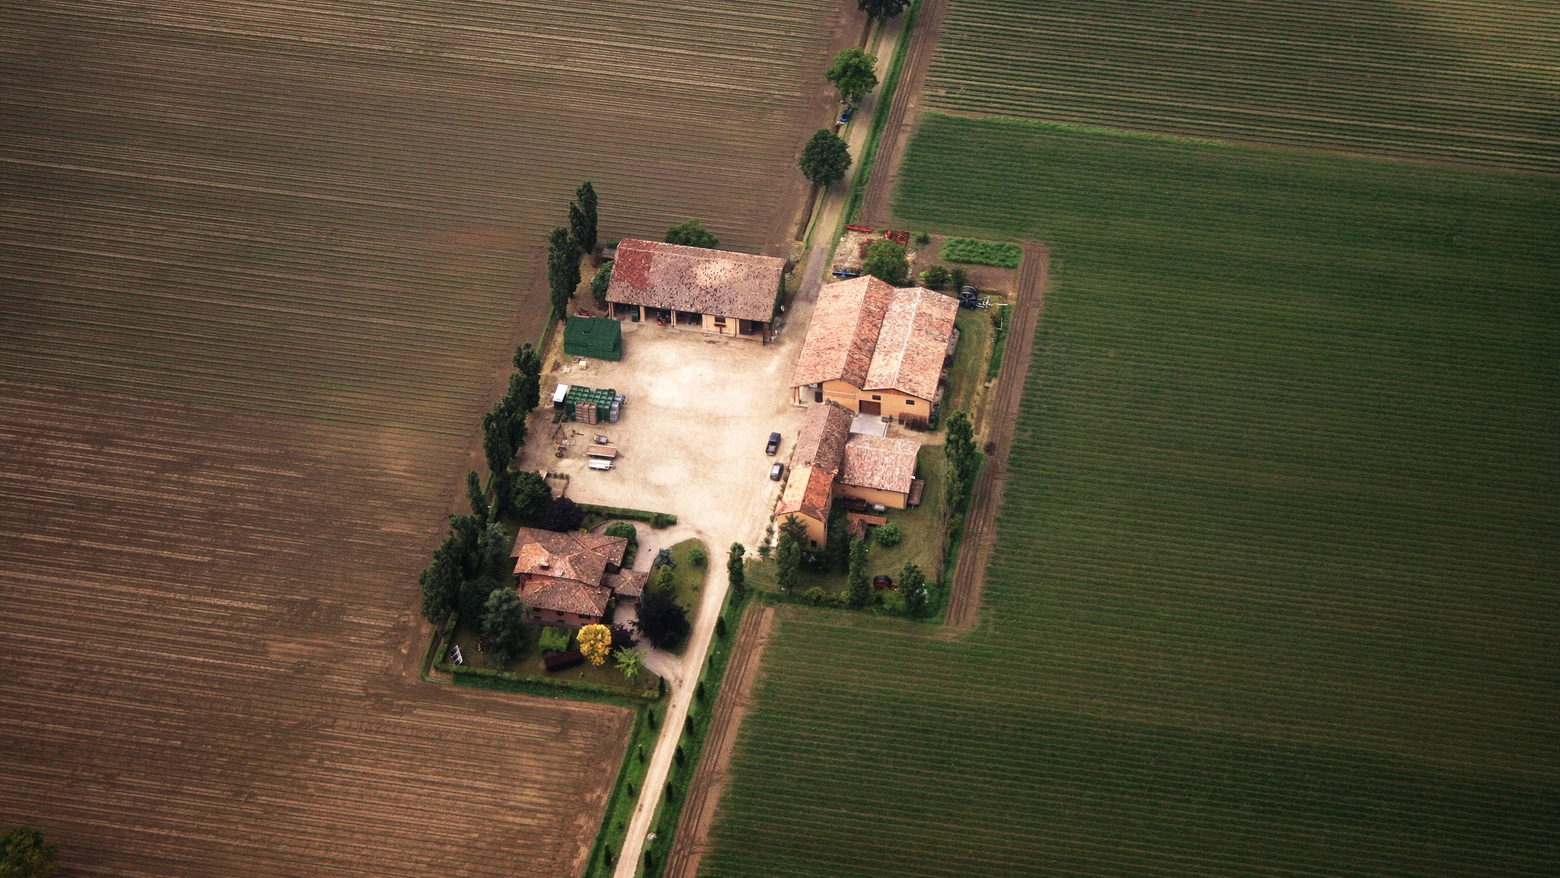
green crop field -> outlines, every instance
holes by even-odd
[[[787,609],[774,632],[702,874],[711,876],[1228,875],[1551,875],[1560,854],[1560,417],[1560,180],[1542,176],[934,115],[923,119],[905,160],[895,213],[918,227],[985,238],[1036,238],[1052,247],[1052,276],[1014,447],[980,625],[959,639],[839,614]]]
[[[1560,4],[1496,0],[1374,2],[1370,0],[1076,0],[955,0],[948,15],[927,83],[929,106],[961,112],[986,113],[1188,135],[1560,171]]]

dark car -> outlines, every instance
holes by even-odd
[[[766,454],[773,456],[777,453],[782,438],[780,432],[774,432],[770,434],[766,448]]]
[[[776,462],[772,467],[770,471],[770,480],[779,481],[783,477],[785,469],[785,464],[781,462]]]
[[[851,106],[845,106],[840,114],[839,121],[841,124],[849,122],[853,114],[854,108]]]

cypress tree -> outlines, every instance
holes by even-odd
[[[585,181],[576,192],[576,201],[569,205],[570,228],[572,236],[582,253],[587,254],[593,253],[598,242],[597,227],[597,196],[590,181]]]
[[[548,273],[553,311],[558,320],[566,320],[569,301],[580,281],[579,261],[581,253],[578,245],[567,228],[559,227],[552,230],[549,237],[548,264]]]

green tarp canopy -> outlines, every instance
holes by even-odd
[[[622,355],[621,324],[616,320],[611,318],[596,318],[570,317],[565,328],[564,350],[567,355],[614,361],[620,360]]]

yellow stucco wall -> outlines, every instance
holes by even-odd
[[[897,418],[903,414],[929,419],[931,406],[929,401],[894,391],[865,391],[842,380],[836,380],[823,383],[824,399],[833,401],[853,411],[860,412],[862,401],[879,403],[881,415]],[[805,387],[799,390],[799,401],[812,402]]]
[[[871,504],[879,504],[890,508],[903,509],[907,506],[907,494],[877,489],[847,485],[836,481],[834,488],[834,497],[849,497],[862,499]]]
[[[805,513],[795,512],[787,515],[777,516],[776,526],[778,534],[779,525],[788,517],[794,516],[806,526],[807,538],[817,545],[803,548],[822,548],[827,542],[827,532],[826,523],[813,518]]]

